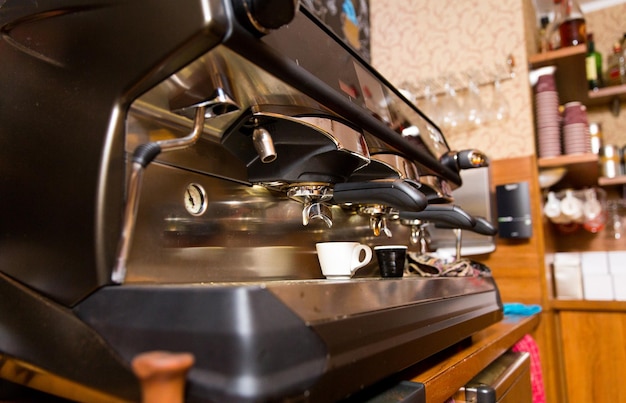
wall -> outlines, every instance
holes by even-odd
[[[405,83],[416,86],[425,78],[444,77],[452,72],[478,70],[488,73],[497,65],[503,64],[508,54],[512,54],[516,62],[515,77],[502,83],[502,89],[512,112],[509,120],[490,124],[471,130],[443,131],[452,148],[457,149],[476,147],[485,152],[494,160],[535,154],[532,91],[528,84],[527,54],[534,53],[536,16],[530,0],[406,0],[401,2],[393,0],[374,0],[370,4],[372,64],[396,86],[403,87]],[[606,55],[614,41],[626,31],[626,4],[590,13],[586,17],[589,30],[594,32],[598,50]],[[626,144],[626,110],[617,118],[611,115],[607,106],[590,109],[590,119],[603,123],[605,143]],[[493,93],[492,86],[480,87],[484,103],[489,104]]]
[[[507,55],[512,54],[516,64],[516,75],[513,79],[502,82],[502,90],[512,112],[509,121],[493,123],[472,130],[443,132],[453,149],[477,148],[489,154],[491,158],[497,159],[534,154],[534,143],[531,94],[527,78],[527,67],[525,32],[524,7],[522,0],[408,0],[400,2],[395,0],[371,0],[372,58],[373,65],[394,84],[398,86],[406,81],[416,86],[422,78],[442,77],[452,72],[475,70],[489,72],[505,62]],[[483,103],[489,104],[493,93],[492,86],[480,87]]]

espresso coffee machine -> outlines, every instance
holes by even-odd
[[[438,127],[296,0],[37,0],[6,0],[0,4],[0,123],[0,378],[81,401],[137,401],[141,390],[129,364],[140,352],[161,350],[192,353],[196,361],[187,378],[186,398],[190,401],[328,401],[346,398],[468,337],[503,317],[498,291],[491,277],[421,278],[380,279],[375,259],[348,281],[323,278],[315,251],[317,241],[358,241],[369,245],[404,244],[416,248],[416,235],[425,224],[492,234],[491,224],[467,214],[455,204],[450,192],[462,185],[459,170],[486,165],[486,158],[476,150],[451,151]]]

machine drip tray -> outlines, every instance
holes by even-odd
[[[257,283],[170,284],[128,285],[103,288],[82,302],[75,310],[79,318],[96,330],[119,355],[129,361],[140,352],[154,350],[186,351],[194,354],[196,363],[189,373],[189,394],[192,399],[252,401],[280,400],[305,397],[309,401],[334,401],[343,399],[464,339],[502,318],[502,308],[497,288],[491,277],[424,278],[405,277],[401,279],[375,279],[284,281]]]

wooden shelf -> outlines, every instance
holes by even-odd
[[[559,96],[559,102],[563,104],[574,101],[579,101],[585,104],[588,98],[588,86],[586,76],[586,72],[585,59],[587,50],[585,44],[572,47],[568,47],[552,51],[534,55],[529,58],[531,68],[534,69],[547,66],[557,66],[554,75]]]
[[[555,310],[582,311],[592,311],[615,312],[626,312],[626,301],[603,301],[581,300],[555,300],[550,301],[551,308]]]
[[[599,90],[589,92],[589,98],[597,98],[608,97],[626,94],[626,83],[621,85],[611,86],[597,89]]]
[[[612,100],[616,98],[622,101],[626,100],[626,84],[621,85],[612,86],[601,88],[596,91],[589,91],[587,100],[583,102],[587,107],[591,106],[604,105],[609,104]]]
[[[538,164],[539,168],[548,168],[565,167],[567,171],[563,178],[554,186],[557,188],[563,188],[572,187],[577,188],[597,185],[599,172],[598,157],[596,154],[574,154],[548,158],[542,158],[538,159]]]
[[[621,185],[626,184],[626,175],[622,175],[613,178],[601,177],[598,178],[598,184],[601,186],[606,186]]]
[[[560,66],[580,59],[584,60],[587,52],[586,45],[582,44],[577,46],[567,47],[547,52],[534,54],[529,57],[529,63],[532,69],[536,69],[542,67],[556,65],[558,71]]]
[[[590,164],[597,165],[598,161],[598,156],[595,154],[573,154],[569,155],[564,155],[555,157],[545,158],[538,158],[538,166],[541,168],[566,167],[573,165],[586,164]]]
[[[535,69],[547,66],[556,66],[555,78],[559,95],[559,100],[562,104],[573,101],[578,101],[589,107],[593,106],[608,105],[616,98],[621,101],[626,100],[626,84],[622,85],[606,87],[593,91],[589,91],[587,85],[585,61],[587,49],[585,44],[576,46],[564,48],[543,53],[536,54],[529,57],[530,68]]]

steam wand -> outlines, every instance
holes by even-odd
[[[459,228],[455,228],[454,227],[453,232],[455,236],[455,260],[457,261],[461,259],[462,236],[462,230]]]
[[[139,193],[145,168],[162,152],[177,150],[193,145],[200,137],[204,129],[205,113],[205,106],[200,106],[196,110],[193,129],[190,134],[184,137],[141,144],[135,150],[133,154],[131,172],[127,189],[127,199],[125,207],[121,234],[118,249],[116,264],[112,272],[111,279],[113,282],[121,284],[124,280],[126,275],[126,266],[135,225],[139,201]]]
[[[469,230],[478,234],[489,236],[493,236],[497,234],[497,229],[487,220],[483,217],[473,216],[471,225],[459,225],[460,223],[453,224],[449,222],[441,222],[435,225],[439,228],[448,229],[452,229],[455,235],[455,243],[456,251],[455,249],[456,260],[461,259],[462,234],[462,230]]]

